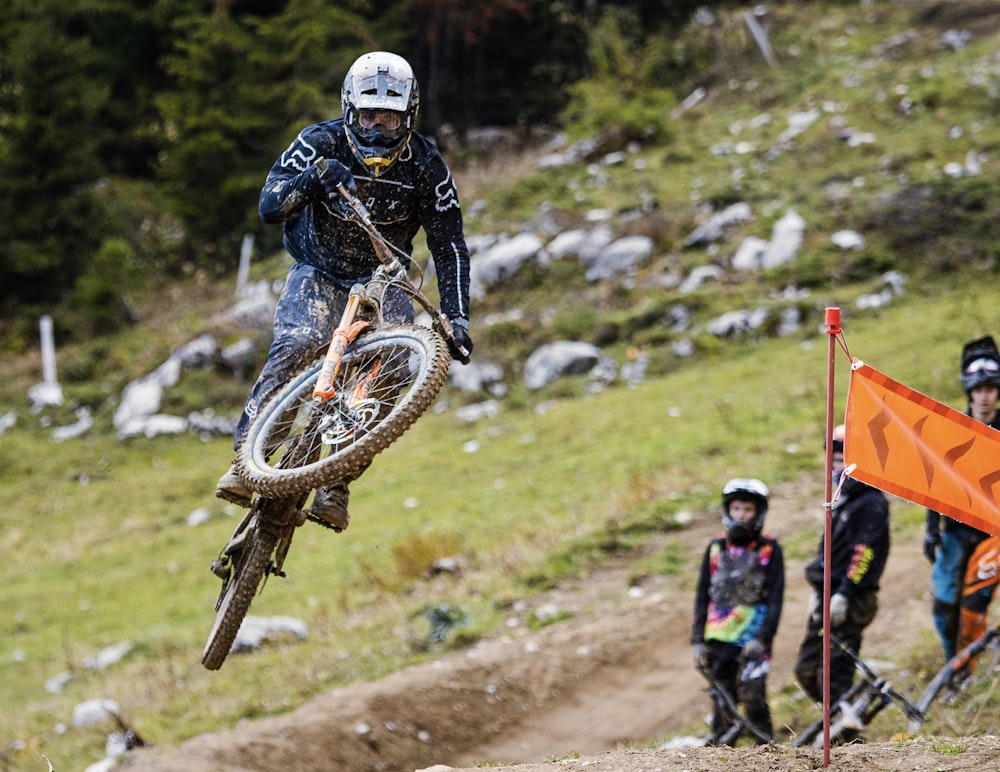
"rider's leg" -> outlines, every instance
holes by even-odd
[[[946,527],[941,535],[941,544],[936,556],[931,575],[931,584],[933,596],[932,609],[932,619],[940,640],[945,660],[951,659],[956,654],[959,623],[959,601],[965,557],[965,544],[956,532]]]
[[[332,526],[339,531],[346,529],[350,521],[348,506],[350,493],[348,485],[359,477],[369,466],[370,462],[350,476],[333,484],[320,487],[316,491],[309,511],[316,518]],[[387,290],[382,307],[383,317],[388,321],[394,323],[411,323],[415,317],[411,297],[398,287],[391,287]],[[383,393],[380,398],[386,399],[387,395]]]
[[[740,648],[736,646],[718,641],[707,641],[709,673],[716,684],[727,691],[734,701],[737,699],[737,682]],[[711,732],[708,743],[715,744],[731,729],[733,719],[725,705],[713,700],[713,710],[711,722]],[[735,743],[736,736],[730,741]]]
[[[751,722],[767,736],[767,740],[751,737],[757,744],[767,743],[773,736],[772,718],[767,700],[766,687],[767,678],[770,668],[770,656],[766,656],[745,662],[740,673],[738,687],[738,702],[743,705],[746,717]]]
[[[822,702],[821,672],[823,655],[822,619],[815,621],[810,618],[807,623],[807,629],[806,634],[800,646],[794,670],[796,678],[803,689],[816,703]]]
[[[873,621],[878,609],[877,592],[870,590],[858,590],[851,599],[845,624],[831,629],[839,643],[831,643],[830,668],[830,694],[831,704],[835,704],[853,685],[855,674],[855,664],[853,658],[843,650],[845,646],[860,657],[863,630]]]
[[[960,602],[960,621],[956,647],[960,651],[986,633],[988,609],[997,586],[997,563],[1000,556],[1000,537],[992,536],[984,539],[977,544],[967,562]],[[971,657],[963,667],[963,675],[968,676],[974,672],[978,657]]]
[[[311,266],[296,263],[289,269],[284,287],[276,307],[273,324],[273,339],[266,362],[249,394],[245,407],[234,432],[234,449],[238,447],[244,433],[263,405],[299,370],[307,364],[328,341],[346,301],[347,290],[337,285],[328,277]],[[250,494],[232,467],[220,478],[215,494],[221,498],[245,504],[249,502]]]

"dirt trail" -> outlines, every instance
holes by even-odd
[[[138,752],[122,765],[123,769],[196,772],[281,769],[409,772],[439,765],[470,769],[483,762],[538,765],[546,759],[599,756],[612,766],[587,766],[587,770],[642,769],[641,755],[630,748],[699,725],[709,706],[702,679],[691,666],[689,638],[693,597],[692,577],[655,576],[629,592],[625,560],[621,565],[609,564],[532,601],[532,608],[548,602],[573,617],[531,634],[523,627],[467,651],[453,652],[435,662],[406,669],[377,682],[356,684],[318,697],[290,714],[243,723],[232,729],[195,738],[179,746]],[[865,637],[864,653],[869,657],[889,659],[909,645],[916,631],[930,629],[927,593],[929,570],[917,542],[893,544],[880,598],[881,611]],[[772,691],[790,682],[810,592],[802,577],[803,560],[788,559],[784,613],[776,642]],[[773,491],[766,530],[779,539],[806,531],[820,536],[822,484],[807,481]],[[699,553],[720,525],[708,517],[677,533],[662,536]],[[708,749],[659,752],[661,769],[673,769],[669,757],[688,770]],[[814,766],[776,766],[775,757],[747,748],[747,770],[808,769]],[[784,749],[788,763],[815,763],[816,753]],[[879,769],[892,769],[871,745],[865,747]],[[920,769],[917,759],[908,757],[904,769]]]

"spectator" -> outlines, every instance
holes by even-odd
[[[824,637],[822,603],[824,574],[825,534],[821,537],[816,557],[806,566],[805,576],[813,591],[810,603],[806,634],[801,644],[795,668],[795,675],[805,692],[817,702],[822,702],[822,671],[824,646],[830,645],[830,698],[833,705],[852,687],[855,665],[843,646],[860,655],[863,631],[876,617],[879,582],[887,561],[890,545],[888,501],[882,492],[844,474],[844,448],[845,426],[834,428],[832,440],[832,466],[834,487],[838,492],[832,506],[830,585],[830,638]]]
[[[782,610],[784,583],[783,553],[777,540],[760,534],[768,508],[769,489],[758,479],[732,479],[724,487],[722,493],[722,519],[726,534],[712,540],[705,549],[696,594],[692,640],[695,665],[729,693],[735,703],[742,704],[747,719],[769,738],[773,736],[772,721],[766,693],[766,681],[770,668],[772,645]],[[709,743],[714,745],[730,726],[722,706],[714,705]]]
[[[946,660],[986,632],[988,609],[999,578],[996,568],[1000,537],[992,536],[954,519],[928,509],[924,546],[925,557],[933,564],[931,582],[933,598],[932,616]],[[1000,395],[1000,355],[992,337],[988,336],[966,343],[962,350],[960,378],[968,400],[966,415],[1000,430],[997,402]],[[960,678],[971,674],[975,664],[974,658],[960,674]]]

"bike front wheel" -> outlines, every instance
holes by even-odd
[[[304,494],[323,485],[357,476],[374,457],[402,435],[432,403],[447,378],[450,356],[443,338],[431,329],[415,325],[388,326],[357,338],[346,351],[334,385],[335,396],[324,402],[313,399],[313,390],[323,361],[314,363],[294,379],[267,404],[249,428],[237,454],[237,469],[247,485],[264,496],[279,498]]]

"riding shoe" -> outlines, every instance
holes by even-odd
[[[338,531],[342,531],[348,527],[350,520],[348,512],[349,491],[347,483],[339,482],[334,484],[321,487],[316,490],[312,504],[309,511],[312,516],[331,526]]]
[[[216,497],[225,500],[243,507],[249,506],[252,494],[246,487],[236,471],[235,465],[232,465],[218,480],[215,493]]]

